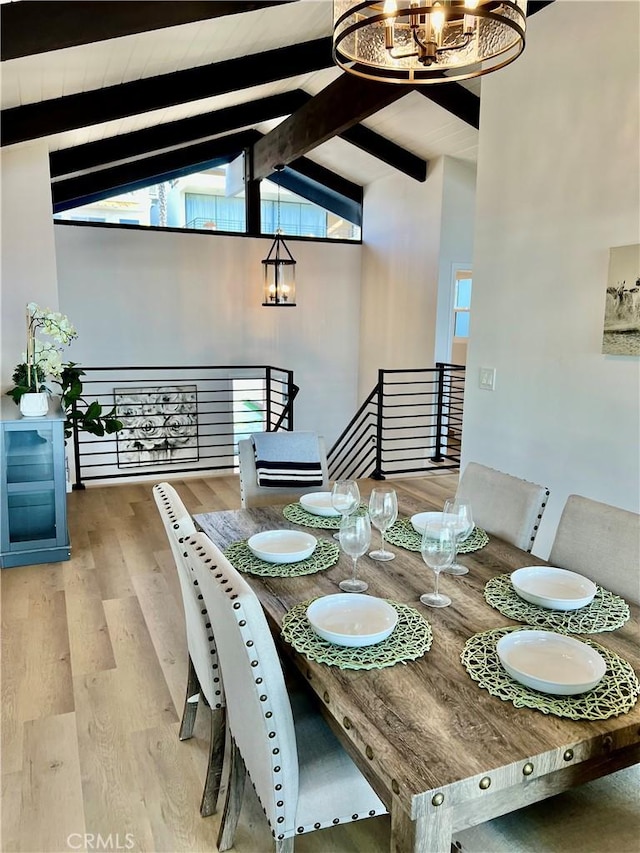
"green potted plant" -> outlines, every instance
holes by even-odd
[[[118,420],[115,406],[106,413],[98,401],[88,402],[83,396],[82,369],[74,362],[62,362],[62,349],[77,337],[77,332],[65,315],[40,308],[36,303],[31,302],[26,305],[27,331],[27,348],[23,356],[23,361],[16,366],[12,378],[15,386],[6,392],[20,408],[25,417],[36,417],[45,415],[48,410],[48,399],[52,390],[45,384],[51,376],[52,382],[60,387],[60,402],[66,414],[65,438],[72,436],[74,423],[78,429],[100,436],[117,432],[123,428],[122,422]],[[43,340],[35,335],[39,328],[49,341]]]

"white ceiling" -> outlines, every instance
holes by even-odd
[[[252,54],[330,35],[332,20],[332,3],[328,0],[301,0],[258,10],[5,61],[1,65],[2,110],[17,107]],[[412,93],[362,122],[369,128],[426,160],[447,154],[474,163],[477,153],[478,131],[463,121],[418,93]],[[53,151],[181,119],[298,88],[314,95],[342,73],[335,67],[314,73],[282,80],[217,96],[76,129],[47,137],[49,149]],[[391,167],[337,137],[309,152],[310,159],[359,184],[365,185],[393,171]],[[265,125],[255,126],[264,132]]]

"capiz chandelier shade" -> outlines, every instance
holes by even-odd
[[[403,0],[334,0],[333,56],[336,63],[348,72],[370,79],[404,84],[445,83],[480,76],[503,67],[515,59],[525,47],[526,0]]]

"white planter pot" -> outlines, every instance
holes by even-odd
[[[45,392],[30,392],[22,395],[20,399],[19,406],[21,414],[26,417],[42,417],[48,413],[49,395]]]

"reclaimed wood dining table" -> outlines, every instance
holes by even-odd
[[[351,560],[342,553],[336,565],[314,574],[291,578],[245,576],[260,599],[281,652],[292,661],[318,698],[324,716],[391,813],[391,853],[449,853],[455,833],[640,761],[640,702],[626,713],[597,721],[573,720],[522,707],[494,696],[474,682],[459,659],[465,642],[475,633],[517,624],[491,607],[484,599],[484,585],[491,577],[545,562],[491,535],[487,546],[460,559],[470,570],[465,576],[441,575],[441,589],[453,599],[450,607],[432,609],[419,603],[420,594],[433,588],[434,576],[419,554],[393,545],[394,561],[379,563],[365,556],[359,560],[359,575],[369,583],[368,593],[417,608],[433,628],[432,648],[419,659],[380,669],[352,670],[310,661],[279,636],[284,616],[297,603],[339,591],[338,582],[350,574]],[[222,549],[259,531],[297,527],[284,518],[280,506],[206,513],[195,515],[196,524]],[[631,618],[618,630],[591,635],[591,639],[627,660],[638,674],[640,670],[640,608],[631,605]],[[400,516],[440,508],[406,493],[399,493]],[[310,530],[317,537],[331,537],[332,530]]]

